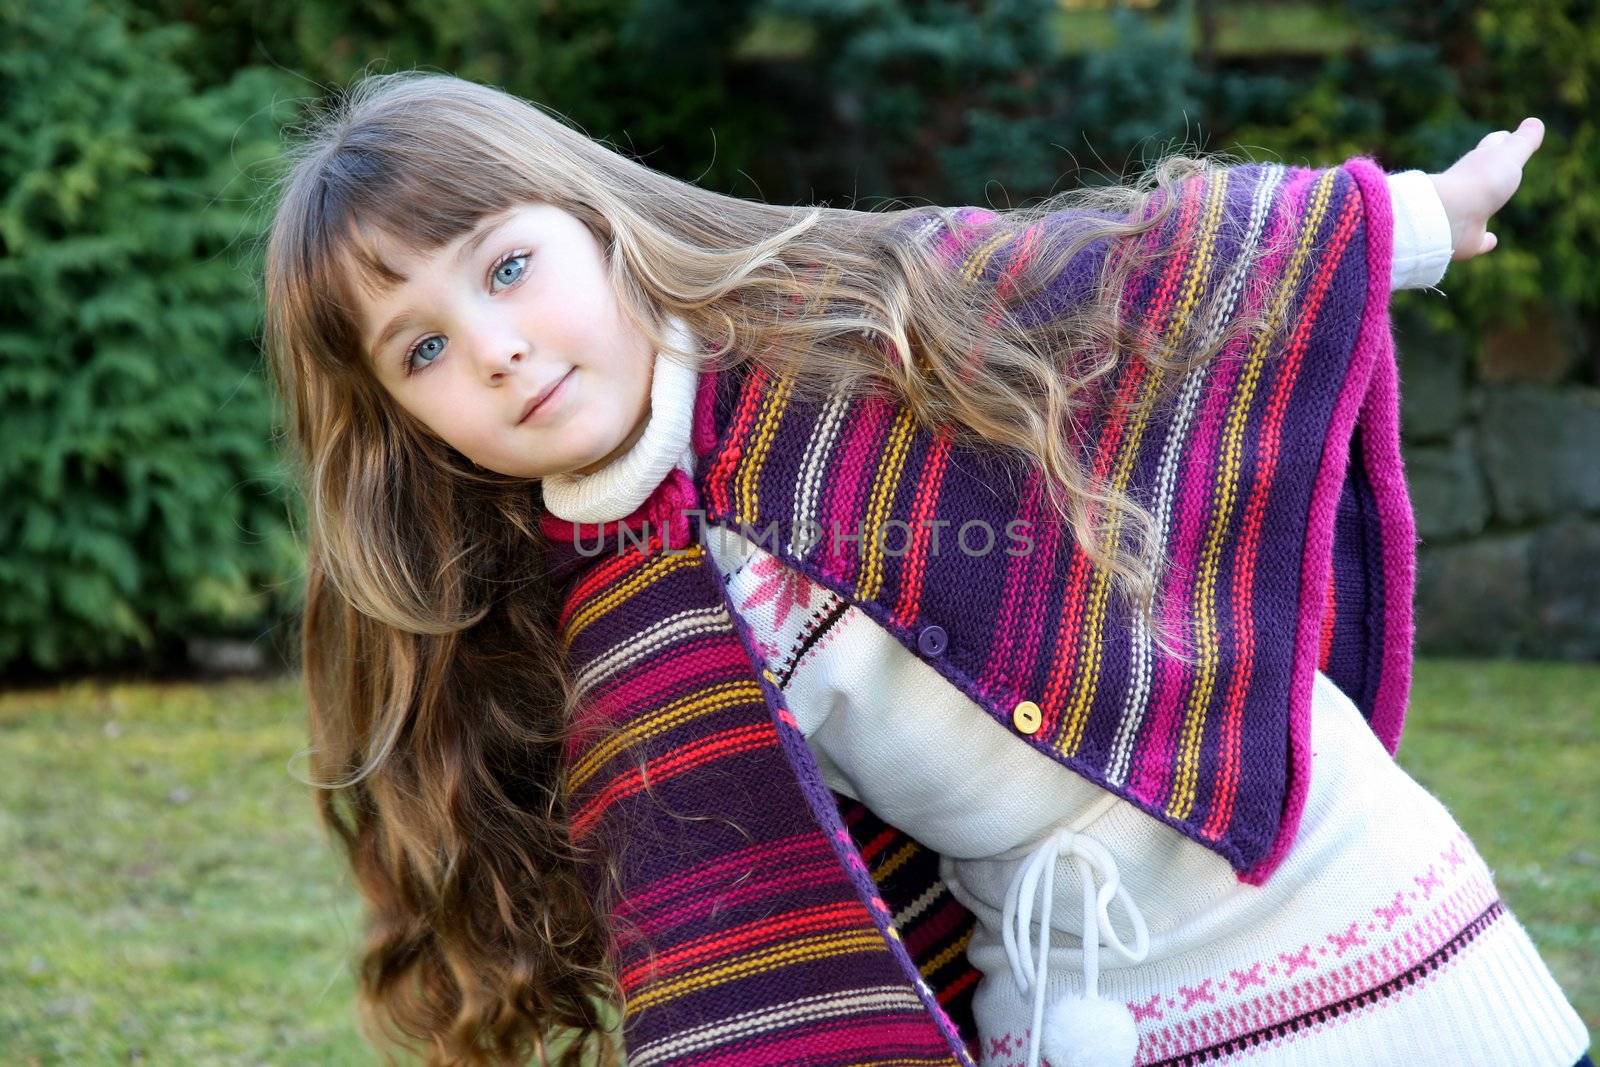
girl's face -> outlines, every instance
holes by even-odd
[[[415,256],[389,243],[375,246],[384,261],[408,279],[376,301],[363,297],[361,330],[364,351],[379,382],[400,406],[481,468],[534,480],[555,473],[590,473],[628,450],[645,427],[654,357],[647,338],[624,319],[607,280],[604,250],[585,224],[564,209],[542,203],[525,205],[484,221],[476,230],[428,257]],[[529,405],[554,386],[554,391],[528,415]]]

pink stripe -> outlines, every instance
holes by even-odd
[[[1166,617],[1192,620],[1197,612],[1194,602],[1198,565],[1199,547],[1211,513],[1211,498],[1221,437],[1228,406],[1242,370],[1249,337],[1239,337],[1214,358],[1208,372],[1213,377],[1202,389],[1202,408],[1196,413],[1191,447],[1186,449],[1179,479],[1178,527],[1170,560],[1170,572],[1162,591]],[[1147,740],[1138,747],[1130,791],[1148,805],[1165,806],[1175,771],[1175,749],[1191,668],[1163,655],[1157,658],[1157,679],[1153,691]],[[1272,198],[1273,205],[1263,241],[1278,251],[1262,259],[1256,272],[1259,277],[1278,279],[1293,245],[1286,239],[1298,219],[1305,192],[1313,180],[1314,171],[1299,167],[1283,179]],[[1274,286],[1247,286],[1246,299],[1255,298],[1249,310],[1258,310],[1260,300],[1270,299]]]
[[[713,450],[717,440],[717,435],[714,418],[714,404],[718,379],[721,370],[706,369],[701,371],[699,376],[693,417],[692,444],[697,459],[705,456]]]
[[[891,405],[880,398],[870,397],[851,402],[851,407],[858,417],[847,415],[849,436],[840,446],[840,457],[832,464],[834,489],[823,502],[824,523],[822,572],[845,585],[854,581],[861,546],[858,541],[844,542],[842,536],[853,536],[864,533],[857,519],[865,510],[859,502],[875,471],[884,428],[888,421]]]
[[[1066,591],[1057,621],[1051,675],[1042,704],[1043,717],[1038,736],[1059,739],[1059,719],[1068,690],[1082,687],[1078,677],[1084,659],[1099,655],[1100,649],[1087,648],[1085,603],[1091,568],[1087,554],[1079,548],[1071,562]],[[1145,360],[1124,360],[1115,378],[1116,396],[1109,400],[1109,412],[1099,426],[1093,449],[1091,479],[1096,485],[1109,482],[1126,423],[1146,385]],[[1177,220],[1170,242],[1179,249],[1168,257],[1161,281],[1150,299],[1156,303],[1142,315],[1146,325],[1159,322],[1172,296],[1180,269],[1188,260],[1194,238],[1188,227],[1198,211],[1196,195],[1185,198],[1181,189]],[[1130,276],[1122,295],[1122,315],[1132,318],[1146,274],[1141,271]],[[1146,248],[1159,251],[1158,244],[1165,235],[1165,227],[1154,227],[1142,238]],[[1145,207],[1156,208],[1161,201],[1152,196]],[[1202,177],[1184,185],[1205,185]]]
[[[935,516],[948,462],[951,436],[942,428],[934,436],[928,450],[915,494],[910,524],[914,532],[928,529],[928,522]],[[892,618],[895,624],[908,628],[916,619],[920,611],[930,539],[914,536],[900,571],[900,598]]]
[[[1031,535],[1035,543],[1030,555],[1039,559],[1034,565],[1026,591],[1026,610],[1022,616],[1024,643],[1018,661],[1021,666],[1019,676],[1024,682],[1032,677],[1039,659],[1044,637],[1048,629],[1046,600],[1060,555],[1061,532],[1063,525],[1050,521],[1032,527]],[[1047,515],[1053,515],[1048,501],[1041,501]]]
[[[642,657],[634,664],[621,682],[607,687],[593,698],[590,706],[607,721],[621,721],[642,707],[652,707],[681,695],[681,689],[690,673],[703,674],[708,684],[742,678],[750,672],[749,660],[738,642],[725,633],[710,633],[688,640],[664,652],[658,649],[655,655]],[[671,655],[673,670],[663,669],[661,654]]]
[[[699,1067],[748,1067],[752,1064],[811,1063],[819,1057],[859,1056],[875,1060],[888,1048],[903,1056],[950,1056],[949,1045],[927,1016],[907,1017],[908,1007],[892,1015],[882,1014],[852,1017],[847,1021],[832,1019],[798,1023],[791,1029],[795,1036],[769,1041],[744,1041],[717,1055],[694,1054],[691,1060]]]
[[[826,840],[812,831],[786,838],[769,841],[735,852],[715,862],[693,868],[676,876],[652,884],[647,892],[636,894],[619,904],[617,910],[619,914],[641,915],[662,904],[662,898],[669,899],[685,892],[698,891],[705,883],[725,880],[736,869],[741,875],[747,870],[765,864],[779,865],[803,862],[806,856],[826,856],[830,862],[834,859],[833,850]]]
[[[850,884],[831,852],[827,857],[796,862],[763,878],[753,878],[739,884],[738,888],[730,890],[719,887],[715,898],[720,909],[750,900],[777,896],[796,887],[814,888],[834,882]],[[652,935],[660,933],[686,922],[706,920],[706,907],[703,899],[691,899],[678,907],[653,914],[648,921],[638,924],[645,932]]]
[[[1344,163],[1360,190],[1366,213],[1367,295],[1355,351],[1333,415],[1312,496],[1309,525],[1301,567],[1302,578],[1290,701],[1290,786],[1277,839],[1263,860],[1239,879],[1249,884],[1262,885],[1285,859],[1297,832],[1309,785],[1311,693],[1318,654],[1318,633],[1329,575],[1336,505],[1347,471],[1352,433],[1358,420],[1362,429],[1363,463],[1373,487],[1381,525],[1385,594],[1382,672],[1372,715],[1372,728],[1391,755],[1396,751],[1408,699],[1414,638],[1411,607],[1415,574],[1415,525],[1399,447],[1399,414],[1392,328],[1389,316],[1393,226],[1385,171],[1372,158],[1360,156]]]
[[[1338,212],[1327,255],[1314,275],[1291,341],[1283,359],[1258,434],[1256,477],[1242,513],[1240,548],[1233,578],[1232,613],[1236,655],[1218,745],[1212,809],[1202,835],[1214,840],[1221,835],[1232,817],[1238,787],[1243,708],[1254,674],[1255,623],[1253,597],[1262,526],[1278,465],[1286,411],[1306,355],[1309,335],[1318,321],[1327,294],[1360,218],[1359,194],[1329,206]]]
[[[1036,558],[1040,555],[1037,551],[1009,560],[1000,605],[1001,613],[995,627],[995,641],[979,682],[980,692],[993,693],[997,683],[1007,676],[1020,689],[1032,664],[1020,664],[1014,652],[1015,639],[1023,628],[1017,625],[1016,616],[1024,607],[1025,591],[1040,584],[1035,574]],[[1036,504],[1044,489],[1040,482],[1041,475],[1037,469],[1030,469],[1022,495],[1020,512],[1017,516],[1036,534],[1040,526]],[[993,531],[996,542],[993,551],[1003,552],[1009,544],[1009,536],[1003,531]],[[1029,619],[1029,614],[1023,610],[1024,620]]]
[[[980,235],[975,230],[990,223],[997,217],[996,213],[980,208],[965,207],[954,211],[955,221],[953,225],[942,230],[936,247],[942,259],[953,264],[959,259],[964,259],[966,254],[977,242]]]
[[[1202,391],[1202,406],[1195,416],[1195,431],[1179,477],[1178,529],[1170,562],[1170,574],[1164,595],[1169,615],[1189,616],[1194,610],[1198,549],[1209,511],[1220,438],[1228,403],[1242,366],[1231,346],[1209,370],[1211,378]],[[1165,806],[1175,770],[1175,750],[1184,697],[1191,668],[1164,656],[1157,658],[1157,679],[1153,692],[1147,739],[1136,751],[1136,764],[1130,788],[1134,794],[1153,806]]]

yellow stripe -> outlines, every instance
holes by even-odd
[[[569,648],[574,638],[598,618],[679,569],[698,565],[705,549],[697,543],[671,553],[661,553],[652,557],[633,575],[585,603],[571,618],[562,635],[563,649]]]
[[[880,883],[911,858],[919,851],[919,846],[913,841],[909,841],[884,861],[882,865],[871,872],[874,880]]]
[[[970,284],[979,278],[996,251],[1010,240],[1012,235],[1008,233],[1000,233],[972,252],[963,266],[961,277],[963,284]]]
[[[1218,465],[1219,491],[1197,576],[1196,595],[1196,645],[1200,670],[1189,700],[1180,741],[1172,795],[1166,811],[1179,820],[1189,817],[1195,803],[1205,711],[1215,685],[1218,654],[1214,604],[1215,589],[1223,535],[1233,511],[1242,465],[1242,440],[1265,353],[1278,335],[1328,205],[1336,171],[1330,167],[1315,186],[1311,199],[1311,207],[1286,273],[1274,295],[1265,329],[1255,337],[1225,429]]]
[[[1102,634],[1110,588],[1109,572],[1097,567],[1092,577],[1083,642],[1084,660],[1082,679],[1074,684],[1073,698],[1054,746],[1068,755],[1075,755],[1081,745],[1098,685],[1103,653]],[[1212,260],[1216,236],[1220,228],[1229,175],[1225,170],[1210,183],[1203,217],[1196,236],[1196,249],[1165,328],[1161,332],[1163,355],[1168,357],[1188,328]],[[1112,481],[1117,490],[1126,490],[1164,373],[1160,365],[1151,366],[1128,431],[1123,436]],[[1107,534],[1108,544],[1116,546],[1122,514],[1118,511],[1112,515]]]
[[[619,752],[704,715],[744,702],[760,703],[763,699],[760,685],[751,680],[718,684],[690,693],[633,720],[623,729],[611,735],[591,749],[573,766],[568,776],[569,788],[578,788],[592,776],[598,768]]]
[[[746,455],[739,464],[736,479],[736,503],[741,521],[754,525],[758,520],[758,479],[771,450],[777,428],[787,408],[794,380],[785,376],[775,379],[769,397],[765,400],[749,442]]]
[[[861,543],[862,569],[857,584],[857,598],[870,600],[878,597],[884,577],[884,562],[887,532],[882,530],[883,538],[879,537],[881,525],[885,520],[903,475],[915,426],[915,422],[908,407],[901,405],[898,411],[872,484],[872,492]]]
[[[649,985],[627,1000],[627,1008],[630,1012],[716,985],[775,970],[786,966],[853,953],[886,949],[877,928],[863,930],[812,936],[786,940],[777,946],[724,963],[694,969],[671,980]]]
[[[963,936],[924,964],[920,966],[919,970],[922,976],[928,977],[965,951],[973,935],[973,929],[969,928]]]

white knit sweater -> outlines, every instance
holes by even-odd
[[[1015,739],[927,664],[864,614],[732,531],[712,529],[706,543],[736,611],[748,622],[828,783],[940,854],[944,883],[979,920],[966,952],[983,976],[974,1003],[983,1067],[1038,1067],[1044,1047],[1062,1041],[1077,1054],[1057,1067],[1204,1062],[1354,1065],[1504,1064],[1522,1067],[1569,1067],[1588,1046],[1588,1035],[1522,927],[1500,901],[1488,868],[1445,808],[1393,762],[1347,695],[1319,670],[1313,683],[1311,786],[1293,850],[1265,887],[1246,886],[1219,855]],[[570,521],[607,522],[633,512],[674,466],[690,471],[695,373],[659,356],[652,375],[650,424],[629,453],[587,477],[546,478],[542,491],[551,512]],[[1423,171],[1389,176],[1395,215],[1394,288],[1433,287],[1448,267],[1451,239],[1443,208]],[[1097,990],[1113,1011],[1106,1021],[1072,1019],[1070,1001]],[[1137,1046],[1093,1048],[1120,1024]],[[1053,867],[1054,891],[1041,897],[1028,880]],[[1083,895],[1097,889],[1112,902],[1103,919]],[[1050,948],[1038,956],[1039,924],[1049,930]]]

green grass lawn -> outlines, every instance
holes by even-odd
[[[1418,663],[1408,722],[1398,753],[1398,762],[1447,806],[1491,868],[1503,899],[1522,923],[1593,1035],[1600,1032],[1600,790],[1596,786],[1596,768],[1600,763],[1600,667],[1582,664],[1434,659]]]
[[[348,959],[360,928],[354,893],[315,823],[308,791],[288,775],[287,762],[306,742],[294,684],[234,682],[215,685],[82,685],[0,698],[0,834],[5,858],[0,880],[0,1042],[7,1063],[91,1064],[370,1064],[377,1061],[355,1033]]]
[[[316,826],[308,795],[288,771],[305,740],[294,681],[203,685],[86,684],[0,696],[0,901],[0,1044],[6,1064],[367,1064],[379,1062],[355,1034],[349,964],[359,931],[359,914],[346,875]],[[1503,895],[1529,931],[1592,1030],[1600,1025],[1600,801],[1591,774],[1600,753],[1600,666],[1431,661],[1419,665],[1410,723],[1400,751],[1400,763],[1444,801],[1490,862]]]

